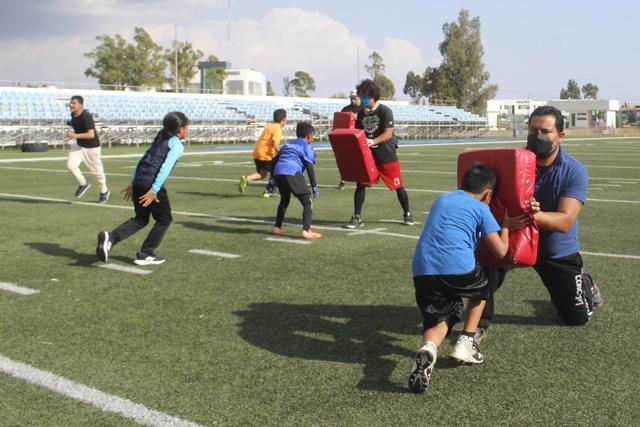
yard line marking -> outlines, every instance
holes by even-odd
[[[640,182],[640,179],[632,178],[626,178],[606,177],[591,177],[590,175],[589,179],[592,180],[608,180],[623,181],[636,182]]]
[[[617,169],[640,169],[640,167],[634,166],[623,166],[603,165],[586,165],[586,164],[582,166],[585,166],[587,169],[592,168],[598,168]]]
[[[241,255],[234,254],[221,252],[211,251],[203,249],[193,249],[188,252],[192,253],[210,256],[214,256],[224,258],[228,258],[233,259],[241,257]]]
[[[616,254],[608,253],[586,252],[580,251],[580,254],[583,254],[593,256],[611,257],[614,258],[635,259],[639,259],[640,261],[640,256],[634,255],[630,255]]]
[[[595,185],[603,187],[621,187],[621,185],[617,184],[608,183],[610,184],[604,183],[596,183],[592,184]]]
[[[379,219],[378,222],[389,223],[403,224],[403,221],[394,219]],[[415,221],[415,224],[421,224],[421,222]]]
[[[121,397],[103,392],[94,388],[72,381],[47,371],[41,370],[26,364],[0,356],[0,371],[12,377],[26,381],[31,384],[36,385],[72,399],[92,405],[106,412],[114,413],[148,426],[202,427],[201,425],[154,410],[148,408],[143,405]]]
[[[640,204],[640,201],[622,200],[602,199],[594,199],[588,198],[585,200],[589,201],[598,202],[602,202],[621,203],[636,204]]]
[[[429,211],[424,211],[421,213],[428,215],[429,213]]]
[[[386,228],[376,228],[374,229],[353,229],[347,233],[347,236],[351,236],[369,234],[376,234],[380,232],[383,232],[387,230]]]
[[[630,185],[637,185],[637,183],[636,182],[628,181],[611,181],[612,184]]]
[[[298,240],[279,237],[268,237],[263,240],[270,241],[286,243],[300,244],[307,245],[312,243],[311,241],[303,240]]]
[[[98,267],[108,269],[119,271],[136,274],[144,275],[152,273],[152,271],[138,268],[134,267],[126,266],[119,265],[119,264],[108,263],[106,264],[99,264]]]
[[[4,282],[0,282],[0,290],[2,290],[7,291],[26,296],[32,295],[40,292],[38,291],[40,290],[35,290],[28,288],[18,286],[15,284]]]

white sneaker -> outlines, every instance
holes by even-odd
[[[409,388],[415,393],[423,393],[427,391],[431,375],[434,369],[437,358],[437,349],[433,342],[429,341],[422,345],[416,354],[414,363],[411,372],[408,383]]]
[[[468,337],[460,335],[455,345],[451,354],[451,357],[461,363],[466,364],[478,364],[483,363],[484,359],[483,355],[479,352],[474,342],[473,337]]]
[[[108,260],[109,253],[111,249],[112,245],[108,231],[102,231],[98,233],[98,241],[96,251],[97,256],[101,261],[106,263]]]

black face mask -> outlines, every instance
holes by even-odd
[[[553,144],[553,141],[539,133],[533,133],[528,135],[527,140],[527,148],[535,154],[537,158],[542,159],[546,159],[551,156],[553,152],[552,148]]]

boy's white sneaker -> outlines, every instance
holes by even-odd
[[[408,385],[412,392],[417,393],[423,393],[427,391],[430,378],[434,369],[437,358],[437,349],[433,342],[429,341],[422,345],[416,354],[414,362],[409,379]]]
[[[469,337],[462,335],[460,335],[455,345],[451,354],[451,357],[461,363],[466,364],[478,364],[483,363],[484,357],[478,350],[474,342],[473,337]]]

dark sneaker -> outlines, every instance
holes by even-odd
[[[602,295],[599,288],[589,273],[583,271],[583,285],[586,289],[585,290],[585,295],[587,296],[587,300],[591,299],[590,300],[592,307],[599,307],[603,305],[603,300]]]
[[[484,359],[483,355],[478,350],[472,337],[468,337],[461,335],[458,339],[452,351],[451,356],[454,359],[463,364],[470,364],[470,365],[483,363]]]
[[[98,241],[96,250],[96,254],[99,259],[103,262],[107,263],[109,253],[112,247],[112,243],[110,239],[109,233],[106,231],[102,231],[98,233]]]
[[[156,265],[164,263],[166,260],[165,258],[151,254],[149,254],[142,252],[138,252],[134,261],[135,265]]]
[[[475,346],[479,348],[481,341],[488,337],[488,329],[484,327],[479,327],[476,331],[473,338]]]
[[[108,202],[110,194],[110,191],[108,190],[105,192],[100,194],[99,198],[98,203],[103,204]]]
[[[336,189],[340,191],[344,190],[346,186],[346,182],[344,181],[340,181],[340,182],[336,188]]]
[[[428,342],[423,344],[416,354],[414,362],[409,379],[408,384],[409,387],[413,392],[418,394],[426,392],[428,388],[430,378],[434,369],[437,358],[437,349],[432,342]]]
[[[85,195],[86,191],[87,192],[91,185],[88,183],[84,184],[86,185],[79,185],[75,193],[75,197],[78,198],[79,198]]]
[[[415,221],[411,213],[407,213],[407,214],[403,216],[403,220],[402,224],[404,225],[411,226],[415,225]]]
[[[354,229],[362,226],[363,224],[360,215],[354,215],[353,217],[352,215],[350,222],[349,222],[343,226],[343,228],[350,229]]]

